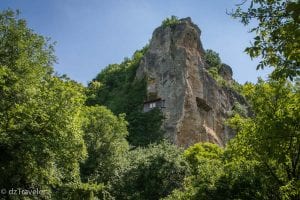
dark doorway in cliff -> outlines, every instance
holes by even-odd
[[[205,100],[198,97],[196,97],[196,99],[197,107],[201,110],[205,110],[203,111],[209,112],[211,110],[213,109],[207,104],[207,102]]]
[[[196,100],[198,111],[200,115],[201,123],[208,127],[212,128],[213,129],[215,128],[214,119],[214,114],[211,106],[209,105],[208,105],[207,101],[201,98],[197,97],[196,96]]]

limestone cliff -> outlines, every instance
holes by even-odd
[[[145,77],[147,78],[147,89],[148,99],[144,100],[150,102],[155,102],[156,99],[165,101],[162,108],[165,118],[163,127],[166,132],[166,136],[175,144],[186,147],[200,141],[209,141],[224,147],[226,143],[234,134],[229,128],[224,125],[224,121],[228,118],[228,113],[232,108],[235,102],[239,102],[245,104],[243,97],[229,88],[220,86],[209,74],[206,69],[208,67],[203,58],[205,53],[200,40],[201,30],[188,18],[180,19],[178,24],[170,26],[162,26],[157,28],[154,32],[147,52],[141,62],[136,75],[139,79]],[[226,81],[232,81],[232,72],[230,66],[224,65],[220,73]]]

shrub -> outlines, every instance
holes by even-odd
[[[221,60],[218,53],[210,49],[209,49],[205,51],[205,55],[204,57],[205,61],[209,66],[209,68],[215,67],[217,70],[217,72],[220,68],[222,63],[221,64]]]
[[[167,196],[175,189],[181,187],[184,179],[189,172],[187,164],[182,155],[182,151],[177,147],[166,142],[162,142],[161,144],[152,144],[146,148],[138,148],[130,152],[129,157],[129,166],[124,167],[120,176],[116,178],[113,184],[113,192],[117,200],[118,199],[130,199],[157,200]]]
[[[173,15],[173,16],[170,17],[172,18],[165,18],[167,19],[163,20],[162,25],[164,27],[173,27],[181,22],[179,20],[178,18],[179,17],[177,17]]]

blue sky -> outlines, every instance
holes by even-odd
[[[28,26],[38,33],[48,37],[57,42],[55,50],[59,62],[54,66],[56,71],[61,74],[66,74],[71,78],[84,84],[86,84],[95,77],[98,72],[109,64],[115,63],[119,63],[126,57],[131,57],[135,50],[142,48],[151,38],[153,30],[160,25],[163,19],[175,15],[181,18],[190,16],[195,24],[199,26],[202,32],[201,36],[202,44],[205,49],[212,49],[219,53],[223,62],[230,65],[233,69],[234,77],[238,82],[243,83],[247,81],[256,82],[258,76],[266,77],[266,71],[256,71],[257,60],[252,61],[243,51],[249,44],[253,36],[247,32],[251,27],[246,27],[226,14],[226,10],[230,11],[240,0],[128,0],[0,0],[0,9],[19,9],[21,12],[21,16],[27,20]]]

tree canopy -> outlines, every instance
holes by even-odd
[[[182,150],[175,146],[164,141],[159,144],[152,144],[147,147],[140,147],[128,153],[128,157],[129,163],[122,168],[120,174],[113,182],[112,193],[115,195],[116,199],[132,199],[136,200],[141,199],[148,200],[157,200],[167,196],[175,189],[181,187],[185,176],[189,173],[189,169],[187,163],[184,159],[182,154]]]
[[[252,118],[244,118],[237,114],[229,122],[232,126],[238,130],[238,135],[230,143],[228,148],[238,157],[242,157],[251,160],[255,160],[261,163],[263,168],[271,175],[270,177],[277,188],[281,198],[294,199],[299,199],[300,195],[299,187],[300,167],[300,106],[300,94],[298,89],[294,88],[292,84],[284,81],[273,81],[265,82],[261,80],[255,85],[251,84],[244,85],[244,93],[250,103],[255,114]]]
[[[250,31],[255,34],[254,40],[250,47],[245,50],[252,58],[257,57],[261,57],[262,59],[256,69],[262,69],[265,67],[274,67],[274,70],[272,74],[273,78],[288,78],[292,79],[300,75],[300,5],[299,1],[287,0],[252,0],[248,1],[246,0],[239,4],[236,10],[231,15],[235,18],[239,19],[245,25],[253,25]]]
[[[139,80],[135,78],[136,71],[143,56],[146,52],[148,48],[146,45],[143,49],[135,52],[131,59],[127,58],[120,64],[109,65],[101,71],[89,85],[87,89],[87,105],[103,105],[112,110],[114,114],[119,115],[117,114],[126,113],[125,118],[128,123],[128,131],[129,133],[127,138],[131,146],[147,146],[148,144],[157,142],[163,140],[163,132],[161,128],[163,116],[160,110],[154,109],[146,113],[142,111],[144,102],[147,95],[147,91],[146,89],[147,85],[144,79]]]
[[[52,45],[47,42],[45,38],[35,33],[27,27],[26,22],[18,17],[12,10],[0,13],[0,87],[0,145],[1,153],[0,172],[1,176],[0,183],[0,188],[18,188],[16,187],[29,188],[33,187],[51,191],[51,187],[56,187],[63,184],[80,182],[79,169],[79,163],[85,159],[86,155],[86,151],[85,144],[83,140],[81,126],[80,109],[85,100],[82,86],[72,81],[63,79],[54,75],[51,65],[53,64],[54,58]]]
[[[242,10],[248,3],[241,4],[232,15],[247,25],[255,18],[259,23],[251,31],[256,33],[254,44],[246,50],[252,57],[261,57],[260,69],[270,65],[275,68],[268,81],[259,79],[256,84],[250,83],[237,86],[249,103],[250,108],[246,108],[238,104],[234,104],[227,125],[236,131],[236,136],[223,148],[211,143],[197,143],[184,150],[163,140],[162,122],[163,116],[160,110],[154,109],[146,113],[142,112],[143,104],[146,97],[146,80],[135,80],[136,70],[142,57],[147,51],[147,47],[135,52],[132,58],[126,59],[120,64],[109,65],[103,70],[85,87],[66,77],[55,74],[52,66],[55,62],[53,42],[28,28],[25,20],[19,18],[18,12],[9,10],[0,12],[0,177],[1,199],[142,199],[195,200],[200,199],[217,200],[248,199],[296,200],[300,199],[300,105],[299,60],[299,2],[276,0],[251,0],[247,11]],[[207,49],[205,57],[209,73],[218,80],[224,81],[218,72],[222,65],[218,53]],[[11,195],[2,191],[13,189],[36,189],[47,191],[37,196]],[[163,25],[171,27],[179,21],[175,16],[163,21]],[[234,82],[230,84],[222,87],[235,87]],[[288,77],[295,80],[289,82]]]
[[[111,111],[106,108],[102,106],[92,106],[90,107],[85,107],[83,128],[84,134],[84,140],[85,140],[89,157],[87,159],[81,166],[81,175],[83,180],[93,182],[103,183],[107,183],[114,176],[117,169],[120,168],[124,161],[124,157],[129,148],[126,138],[127,134],[127,123],[124,118],[124,115],[115,116]]]

